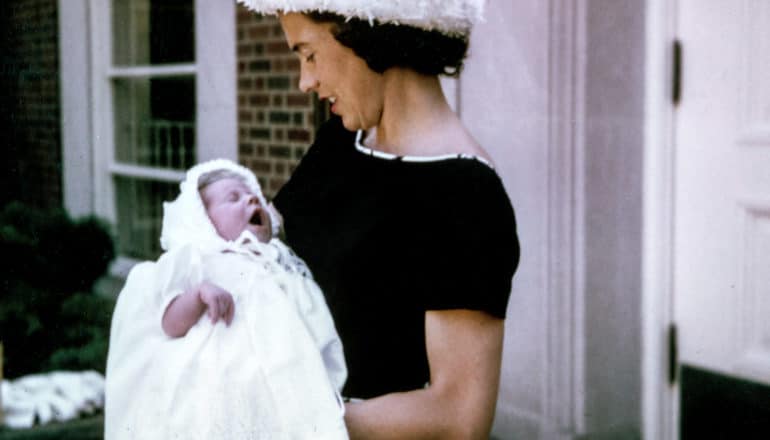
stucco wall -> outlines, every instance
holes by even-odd
[[[499,439],[518,438],[538,439],[545,414],[547,369],[546,350],[547,327],[545,264],[548,177],[547,172],[548,2],[512,1],[489,2],[485,21],[473,30],[468,62],[459,83],[459,109],[463,120],[475,137],[491,155],[516,211],[518,232],[522,250],[521,263],[515,276],[507,317],[500,392],[494,433]]]
[[[507,322],[501,386],[495,428],[497,438],[638,438],[641,431],[641,243],[645,12],[645,2],[577,1],[573,3],[512,1],[488,3],[487,21],[475,29],[467,68],[459,83],[458,104],[463,120],[494,158],[517,213],[523,260],[514,281]]]
[[[586,407],[591,410],[585,414],[587,431],[591,433],[609,433],[627,438],[638,438],[641,421],[641,323],[642,184],[644,78],[645,2],[618,2],[607,0],[587,1],[586,45],[585,138],[586,257],[585,278],[586,326]]]

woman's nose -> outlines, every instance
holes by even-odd
[[[318,85],[318,80],[312,75],[308,73],[305,69],[301,69],[299,83],[299,88],[302,92],[307,93],[316,90]]]

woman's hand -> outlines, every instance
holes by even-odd
[[[200,300],[206,307],[206,312],[214,325],[218,320],[222,319],[228,327],[231,323],[234,315],[234,301],[231,294],[217,285],[207,282],[202,282],[198,288]]]
[[[466,310],[450,310],[446,311],[430,311],[426,313],[426,345],[430,367],[431,383],[428,388],[402,393],[394,393],[357,403],[349,403],[346,408],[346,421],[351,439],[487,439],[492,425],[498,392],[503,339],[504,321],[482,312]]]

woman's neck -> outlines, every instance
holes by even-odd
[[[365,144],[376,149],[400,155],[426,155],[444,153],[453,148],[444,139],[448,133],[457,131],[462,125],[450,107],[443,93],[438,77],[419,74],[409,69],[391,68],[384,73],[385,77],[384,99],[382,115],[377,126],[367,131]]]

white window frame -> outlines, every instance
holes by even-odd
[[[112,39],[111,0],[58,0],[59,16],[64,206],[72,216],[95,214],[116,225],[114,176],[141,177],[164,181],[180,181],[184,176],[184,172],[131,166],[117,163],[115,157],[114,122],[112,83],[116,77],[134,77],[194,75],[196,87],[196,154],[198,162],[216,158],[237,159],[237,119],[235,2],[231,0],[194,0],[195,14],[195,63],[154,66],[114,67],[112,61]],[[116,275],[125,275],[135,261],[120,256],[111,270]]]

